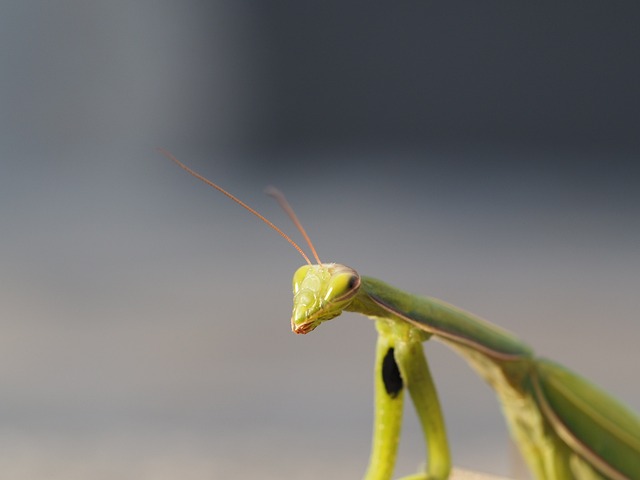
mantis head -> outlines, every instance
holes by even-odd
[[[305,334],[313,330],[321,323],[340,315],[345,307],[349,305],[358,291],[361,283],[360,277],[356,271],[349,267],[338,264],[332,263],[328,264],[304,265],[295,272],[293,279],[293,310],[291,320],[292,332],[299,334]]]

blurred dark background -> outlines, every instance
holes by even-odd
[[[261,26],[270,94],[264,97],[268,110],[263,134],[266,144],[276,149],[299,148],[333,148],[498,149],[571,150],[583,153],[598,151],[635,152],[638,147],[638,62],[633,61],[638,45],[637,16],[626,7],[584,3],[579,9],[570,4],[549,6],[542,4],[508,5],[493,3],[463,3],[405,2],[392,6],[362,2],[324,2],[318,9],[298,2],[283,2],[279,8],[264,8]]]
[[[290,276],[301,261],[289,246],[221,196],[190,179],[154,150],[165,146],[187,164],[226,187],[289,230],[287,219],[261,192],[266,184],[276,184],[286,192],[326,261],[339,261],[410,291],[443,298],[518,333],[543,354],[571,366],[638,409],[638,286],[640,282],[639,103],[640,7],[634,3],[400,2],[392,5],[367,2],[159,1],[152,2],[4,1],[0,24],[0,178],[1,264],[0,366],[0,470],[18,478],[177,478],[355,478],[364,471],[369,446],[372,362],[375,334],[368,320],[348,315],[302,339],[289,333]],[[427,346],[447,416],[456,465],[517,477],[521,466],[512,452],[494,395],[455,355],[438,344]],[[419,434],[409,409],[399,473],[411,473],[423,459]]]

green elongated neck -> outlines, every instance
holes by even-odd
[[[517,396],[522,398],[525,388],[525,379],[534,362],[532,350],[514,335],[507,331],[463,310],[436,299],[409,294],[374,278],[361,276],[362,283],[358,294],[346,310],[357,312],[376,319],[384,318],[390,320],[408,323],[424,334],[425,340],[432,335],[450,346],[465,358],[470,365],[492,386],[503,400]]]
[[[465,311],[434,298],[418,296],[404,292],[381,281],[370,277],[362,276],[362,284],[356,297],[347,310],[358,312],[371,317],[382,318],[393,317],[410,323],[420,330],[429,333],[454,346],[466,347],[493,358],[506,361],[527,358],[532,355],[532,350],[514,335],[503,329]]]

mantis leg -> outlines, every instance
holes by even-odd
[[[388,480],[392,478],[400,436],[403,408],[404,386],[408,388],[422,426],[427,446],[428,466],[426,471],[406,478],[405,480],[442,480],[447,479],[451,468],[450,456],[442,412],[433,381],[423,350],[423,336],[415,335],[411,328],[404,325],[400,327],[379,319],[376,325],[379,333],[376,355],[375,378],[375,395],[374,432],[371,456],[365,480]]]
[[[423,350],[422,342],[410,341],[408,342],[399,342],[395,350],[395,356],[400,368],[401,374],[408,388],[422,427],[427,446],[428,464],[426,472],[406,477],[405,480],[447,479],[451,469],[451,461],[444,421],[439,401],[435,387]]]
[[[382,328],[378,321],[379,336],[377,343],[375,373],[375,405],[373,438],[371,456],[365,480],[391,480],[394,469],[401,428],[403,409],[403,381],[394,355],[396,339]]]

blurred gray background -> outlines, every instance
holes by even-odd
[[[3,1],[0,19],[0,474],[3,478],[96,479],[294,479],[359,478],[367,463],[372,410],[373,325],[364,317],[344,315],[303,338],[289,332],[290,277],[303,260],[278,236],[216,192],[189,177],[153,149],[164,146],[189,165],[237,194],[286,230],[293,230],[284,214],[261,191],[270,183],[285,190],[325,260],[344,263],[409,291],[440,297],[514,331],[543,354],[574,368],[638,410],[640,406],[638,376],[640,323],[639,62],[639,6],[629,3],[418,2],[160,1]],[[435,341],[426,346],[445,408],[456,465],[517,477],[521,469],[492,391],[454,353]],[[412,473],[425,458],[413,413],[408,409],[398,474]]]

